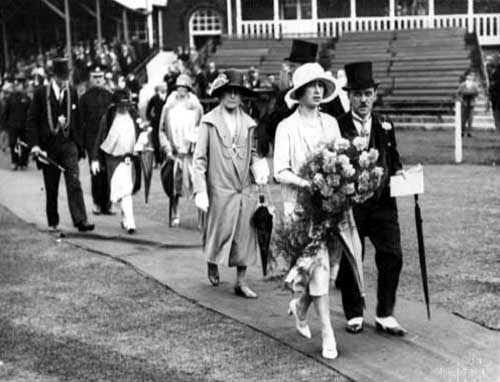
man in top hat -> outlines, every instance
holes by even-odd
[[[81,139],[80,120],[78,112],[78,99],[76,90],[69,85],[69,68],[67,59],[53,59],[53,77],[47,85],[39,88],[35,91],[33,100],[29,108],[27,120],[31,151],[36,158],[48,157],[63,168],[70,212],[74,226],[80,231],[90,231],[94,229],[94,225],[88,223],[79,175],[78,160],[84,157],[83,143]],[[58,228],[59,223],[58,206],[58,190],[61,171],[58,167],[52,164],[43,164],[42,168],[46,195],[46,212],[49,226],[52,232],[61,236],[61,232]]]
[[[106,67],[102,65],[95,65],[90,68],[89,89],[80,97],[79,113],[81,120],[81,125],[83,138],[83,142],[90,165],[91,159],[91,155],[99,129],[99,124],[102,117],[106,112],[112,101],[112,93],[105,89],[106,82],[105,77]],[[110,191],[106,173],[103,171],[95,174],[91,174],[91,191],[94,205],[93,208],[93,214],[111,214]]]
[[[356,62],[345,66],[347,81],[346,89],[350,100],[351,110],[340,117],[338,121],[342,136],[351,140],[359,136],[366,137],[368,144],[379,151],[378,165],[385,169],[381,186],[376,195],[363,204],[354,207],[354,216],[362,243],[367,236],[375,246],[375,259],[378,271],[377,304],[375,321],[377,329],[392,335],[404,335],[406,332],[395,319],[393,315],[399,278],[402,266],[402,253],[396,201],[390,194],[389,180],[391,176],[402,172],[402,166],[397,148],[393,124],[372,112],[373,106],[377,96],[377,84],[372,77],[372,62]],[[344,258],[341,263],[337,283],[341,290],[344,312],[347,319],[346,330],[351,333],[359,333],[363,328],[363,299],[359,292],[348,261]]]
[[[26,77],[22,74],[18,74],[15,78],[14,87],[14,91],[6,101],[4,111],[2,116],[3,124],[8,132],[12,166],[12,170],[25,169],[28,163],[28,156],[29,152],[28,147],[24,145],[27,141],[27,129],[26,122],[29,106],[31,101],[27,94],[25,87]]]

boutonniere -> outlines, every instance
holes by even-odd
[[[76,110],[76,104],[72,104],[72,108],[71,106],[72,110]]]
[[[392,130],[392,124],[389,122],[385,121],[381,123],[381,127],[386,131],[388,131]]]

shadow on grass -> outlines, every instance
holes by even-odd
[[[32,331],[22,326],[17,326],[3,316],[0,320],[0,358],[4,363],[15,362],[17,366],[23,365],[23,369],[31,371],[41,375],[52,376],[62,380],[81,381],[108,381],[112,382],[163,381],[214,381],[214,379],[209,379],[201,373],[191,373],[164,366],[160,367],[151,363],[146,359],[126,355],[103,346],[89,344],[70,337],[58,336]],[[0,370],[0,378],[13,377],[13,375],[6,375]],[[16,373],[12,370],[9,374]]]

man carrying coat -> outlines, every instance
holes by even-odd
[[[94,225],[88,223],[79,175],[78,160],[84,157],[83,145],[81,140],[80,121],[78,113],[78,99],[76,90],[68,84],[69,74],[68,63],[66,59],[53,59],[53,78],[48,85],[40,87],[36,90],[28,112],[27,122],[32,154],[39,160],[46,156],[64,168],[64,174],[70,213],[74,225],[80,231],[90,231],[94,229]],[[63,236],[58,227],[59,223],[58,206],[58,190],[61,170],[53,164],[42,164],[42,169],[46,195],[46,211],[48,222],[51,232]]]
[[[104,77],[106,68],[100,65],[96,65],[91,68],[89,82],[90,87],[80,98],[79,112],[83,137],[83,142],[89,161],[89,166],[91,161],[91,155],[99,129],[99,125],[101,118],[105,115],[106,111],[111,104],[112,95],[105,87],[106,82]],[[110,188],[105,170],[94,174],[91,173],[91,191],[94,205],[93,210],[93,214],[111,214]]]
[[[338,122],[342,136],[351,140],[358,136],[368,137],[370,147],[377,149],[379,153],[378,163],[384,170],[381,186],[376,195],[363,204],[353,208],[354,215],[358,231],[364,248],[364,239],[368,236],[375,248],[375,260],[378,272],[377,303],[375,322],[378,330],[393,335],[403,336],[407,331],[402,328],[393,315],[399,278],[402,266],[402,253],[396,201],[390,194],[389,180],[391,176],[402,172],[402,166],[396,144],[393,124],[372,113],[373,105],[377,96],[377,86],[372,77],[372,62],[359,62],[346,65],[347,84],[345,88],[348,92],[351,107],[351,111],[339,117]],[[337,283],[341,290],[343,307],[347,321],[346,330],[351,333],[359,333],[363,328],[363,313],[364,301],[358,290],[352,271],[345,257],[341,262]]]

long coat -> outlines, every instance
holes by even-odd
[[[100,120],[105,113],[112,102],[112,94],[106,89],[98,87],[92,87],[83,94],[80,99],[80,111],[82,131],[83,138],[83,142],[88,153],[90,153],[93,149],[95,140],[96,140],[99,129]]]
[[[204,253],[208,262],[233,266],[244,266],[252,264],[257,260],[259,252],[256,233],[251,224],[251,219],[257,205],[256,195],[252,191],[250,166],[257,157],[254,147],[253,137],[256,124],[248,115],[241,111],[241,128],[236,132],[234,142],[222,116],[222,106],[218,106],[203,117],[195,152],[194,157],[194,193],[207,192],[210,204],[206,218],[204,230]]]

